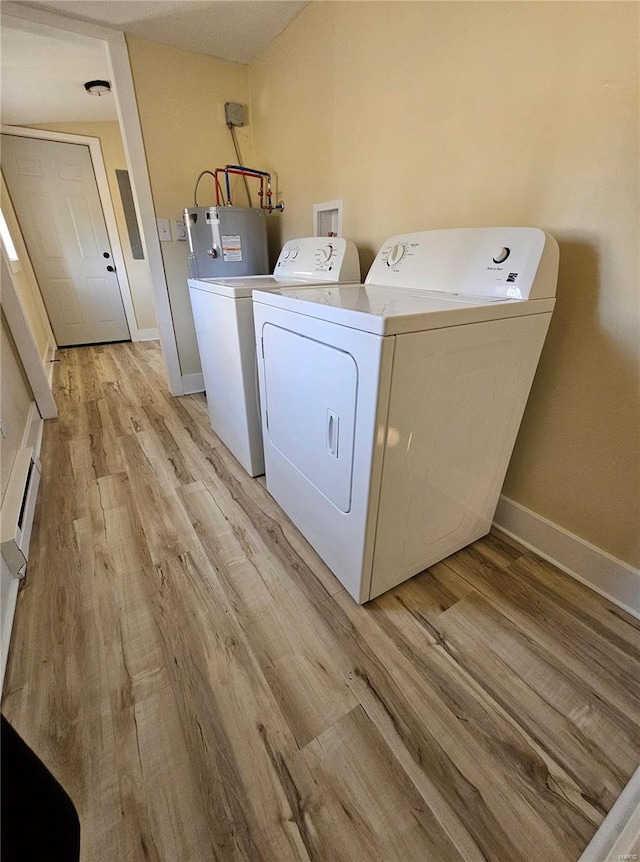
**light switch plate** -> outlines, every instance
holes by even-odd
[[[170,226],[170,220],[166,218],[156,218],[159,238],[161,242],[168,242],[172,241],[171,231]]]

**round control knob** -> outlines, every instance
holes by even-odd
[[[388,254],[387,260],[388,266],[393,266],[400,262],[403,257],[405,253],[405,249],[404,245],[400,243],[395,243],[391,248]]]
[[[291,249],[287,247],[283,251],[283,252],[282,256],[283,260],[288,260],[291,254]]]
[[[502,263],[509,257],[510,253],[510,249],[506,247],[501,247],[503,248],[496,249],[493,254],[493,262],[497,264]]]
[[[333,248],[331,245],[327,245],[326,247],[319,249],[319,254],[321,262],[326,262],[330,260],[333,252]]]
[[[300,249],[296,248],[292,250],[291,255],[291,260],[295,260],[298,256],[299,252],[299,250]]]

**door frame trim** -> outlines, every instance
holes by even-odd
[[[47,359],[42,360],[29,322],[15,287],[13,274],[3,249],[0,258],[2,285],[2,306],[24,370],[42,419],[56,418],[58,413],[46,367]]]
[[[85,146],[88,147],[115,266],[119,289],[130,336],[132,341],[140,340],[131,290],[119,235],[100,142],[100,138],[24,127],[3,125],[1,127],[1,133],[20,137]]]
[[[5,0],[2,10],[2,26],[11,26],[27,31],[45,33],[65,31],[104,40],[112,69],[113,95],[117,109],[126,160],[131,182],[145,256],[152,286],[159,333],[167,374],[169,391],[173,395],[183,395],[184,391],[169,296],[157,227],[140,120],[125,37],[122,31],[73,19],[54,13],[28,7]]]

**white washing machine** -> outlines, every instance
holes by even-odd
[[[355,600],[364,603],[488,533],[554,307],[559,255],[557,241],[537,228],[483,228],[432,231],[394,236],[382,245],[363,285],[327,286],[304,290],[254,291],[254,310],[268,490],[310,542]]]
[[[262,433],[258,400],[254,332],[251,294],[255,287],[264,291],[285,286],[291,287],[360,280],[360,269],[357,249],[352,242],[339,237],[328,238],[312,237],[287,241],[283,247],[271,276],[244,276],[210,279],[189,279],[188,283],[203,374],[211,426],[251,476],[264,474]]]

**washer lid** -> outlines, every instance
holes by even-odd
[[[371,284],[352,284],[348,285],[322,285],[300,289],[281,286],[270,292],[259,290],[253,292],[254,302],[286,309],[297,313],[380,335],[390,335],[553,311],[554,299],[544,299],[528,301],[463,295],[424,290],[408,289]]]
[[[225,278],[197,279],[188,279],[188,288],[227,297],[233,299],[251,297],[253,289],[264,291],[282,288],[293,288],[324,283],[315,279],[291,278],[269,275],[258,275],[256,276],[242,276]]]

